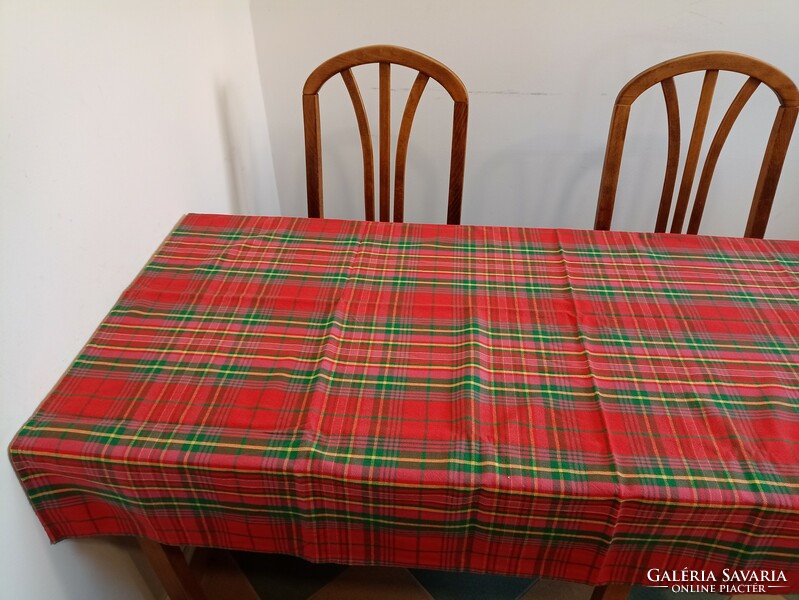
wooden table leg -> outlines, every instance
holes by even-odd
[[[191,570],[180,547],[164,545],[146,538],[139,538],[139,543],[145,555],[171,600],[209,600]]]
[[[595,587],[590,600],[625,600],[627,599],[632,587],[631,585],[613,584]]]

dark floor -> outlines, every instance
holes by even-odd
[[[592,590],[589,586],[548,580],[430,571],[426,570],[379,567],[347,567],[339,565],[315,564],[290,556],[235,553],[236,559],[262,600],[589,600]],[[664,589],[635,587],[630,596],[630,600],[718,600],[728,597],[715,594],[688,593],[678,594]],[[751,596],[737,595],[732,600],[756,599],[763,600],[799,600],[799,596]]]

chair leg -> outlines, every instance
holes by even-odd
[[[139,543],[145,555],[171,600],[208,600],[207,596],[202,589],[199,582],[191,571],[180,547],[164,545],[146,538],[139,538]]]
[[[627,599],[632,587],[631,585],[613,584],[595,587],[590,600],[625,600]]]

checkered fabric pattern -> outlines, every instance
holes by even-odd
[[[293,218],[189,215],[182,220],[107,316],[76,360],[10,446],[11,460],[50,539],[105,534],[140,535],[168,543],[287,553],[314,561],[397,566],[556,578],[588,583],[646,583],[647,569],[782,569],[789,581],[780,594],[799,587],[799,242],[635,233],[355,222]]]

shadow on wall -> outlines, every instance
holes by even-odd
[[[231,205],[231,211],[236,214],[253,214],[252,197],[245,188],[246,184],[242,157],[239,150],[242,146],[236,135],[239,129],[234,127],[233,120],[234,116],[231,107],[231,93],[228,87],[218,82],[215,87],[215,98],[218,121],[224,156],[228,193]]]
[[[232,87],[218,81],[215,86],[215,102],[220,139],[222,146],[228,196],[230,200],[230,211],[235,214],[275,214],[274,209],[268,202],[277,191],[270,188],[273,184],[269,171],[270,155],[268,151],[270,142],[267,135],[260,139],[254,134],[252,124],[244,110],[244,105],[236,95]]]

